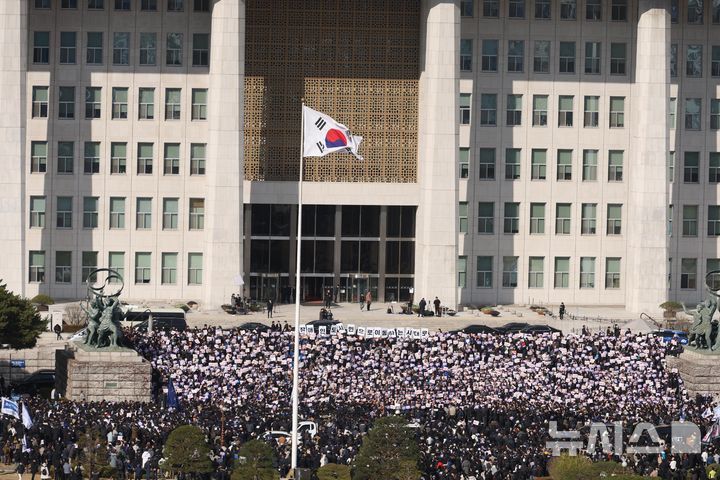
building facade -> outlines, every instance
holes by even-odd
[[[694,301],[702,295],[706,273],[718,268],[720,149],[716,138],[720,127],[720,7],[698,0],[448,0],[263,2],[258,0],[5,0],[0,6],[3,21],[0,102],[5,112],[0,121],[0,209],[1,277],[14,291],[30,296],[43,292],[57,298],[83,298],[87,273],[97,266],[121,269],[128,299],[197,300],[214,307],[239,290],[256,299],[292,300],[297,232],[302,231],[301,299],[320,300],[329,290],[337,301],[357,301],[368,289],[379,302],[439,296],[446,304],[554,303],[627,306],[632,311],[654,311],[664,299]],[[297,225],[301,103],[329,114],[363,137],[363,162],[338,154],[304,160],[303,225]]]

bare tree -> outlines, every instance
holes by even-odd
[[[82,310],[78,304],[71,304],[65,308],[64,315],[64,323],[70,326],[84,326],[87,320],[87,314]]]

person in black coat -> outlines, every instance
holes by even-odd
[[[420,301],[418,305],[419,305],[418,317],[422,317],[424,314],[427,303],[423,296],[423,298]]]

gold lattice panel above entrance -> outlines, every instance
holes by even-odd
[[[301,99],[309,106],[331,116],[365,138],[359,150],[366,160],[361,162],[346,154],[331,154],[324,157],[306,159],[304,178],[309,181],[362,182],[415,182],[417,169],[418,81],[420,1],[416,0],[401,0],[390,2],[383,0],[246,0],[245,159],[245,177],[249,180],[297,180],[299,171]]]

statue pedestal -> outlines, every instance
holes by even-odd
[[[151,364],[133,350],[125,348],[106,349],[98,350],[76,342],[71,348],[56,351],[56,391],[64,398],[75,401],[134,401],[147,402],[151,401]]]
[[[683,380],[688,391],[693,395],[698,394],[711,395],[716,396],[720,395],[720,352],[703,353],[693,350],[686,349],[679,357],[668,357],[667,362],[668,368],[677,368]]]

